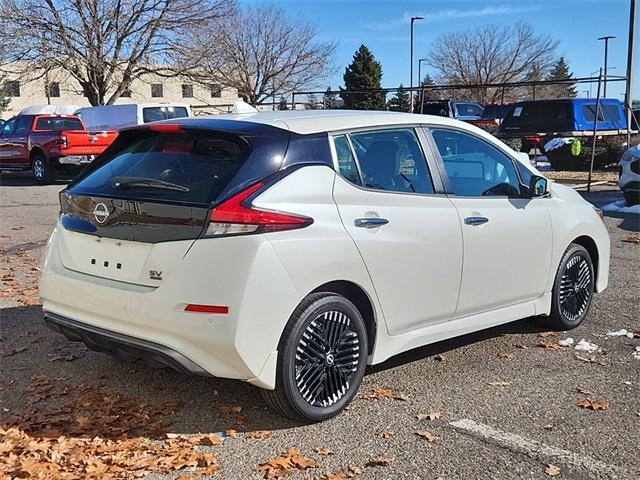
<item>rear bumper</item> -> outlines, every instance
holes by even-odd
[[[95,157],[95,155],[70,155],[66,156],[58,157],[58,163],[61,165],[68,165],[81,166],[89,164]]]
[[[169,367],[185,373],[204,376],[211,376],[208,372],[183,355],[165,346],[155,343],[108,330],[87,324],[45,311],[44,316],[46,325],[55,332],[64,334],[70,341],[81,341],[94,351],[106,352],[121,360],[130,361],[141,360],[153,367]]]

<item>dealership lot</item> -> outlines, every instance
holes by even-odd
[[[145,366],[125,364],[67,341],[44,327],[34,288],[40,254],[58,212],[57,192],[65,185],[33,186],[28,179],[4,177],[0,189],[0,241],[3,290],[0,305],[2,427],[16,426],[37,438],[105,437],[117,441],[136,433],[157,440],[167,432],[177,434],[219,433],[221,445],[197,447],[215,453],[221,469],[213,478],[260,478],[264,473],[255,468],[294,446],[305,456],[316,461],[318,467],[292,473],[291,478],[314,478],[341,469],[357,478],[547,478],[558,466],[561,478],[638,478],[640,463],[636,449],[640,419],[640,362],[632,354],[640,339],[605,334],[621,330],[639,331],[640,245],[631,241],[640,229],[640,218],[631,214],[604,218],[612,239],[612,263],[609,289],[597,297],[586,323],[574,331],[551,334],[530,319],[411,351],[372,369],[365,378],[361,392],[347,412],[328,422],[307,426],[286,421],[266,408],[257,390],[246,384],[224,380],[190,377],[171,371],[154,370]],[[98,402],[84,400],[117,396],[124,408],[145,413],[151,423],[159,420],[169,424],[148,432],[138,423],[139,431],[116,431],[109,422],[95,420],[106,414]],[[595,343],[601,350],[591,353],[556,345],[568,337]],[[619,191],[597,191],[588,197],[599,205],[621,197]],[[129,412],[107,409],[110,416],[130,419]],[[589,399],[595,409],[579,408],[577,404]],[[151,474],[149,478],[174,478],[178,475]],[[158,409],[145,410],[141,406],[158,404]],[[63,408],[71,403],[83,411]],[[84,429],[87,417],[93,427]]]

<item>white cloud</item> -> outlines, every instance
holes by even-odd
[[[481,17],[489,17],[501,15],[511,15],[520,14],[537,10],[539,6],[529,5],[526,6],[500,5],[498,6],[488,6],[477,9],[449,9],[430,12],[405,12],[402,18],[394,19],[382,22],[382,21],[369,22],[361,21],[360,24],[365,29],[382,31],[394,29],[404,25],[408,25],[411,17],[420,16],[425,18],[421,22],[441,22],[455,19]]]

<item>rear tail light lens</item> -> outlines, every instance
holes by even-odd
[[[68,141],[66,136],[65,135],[61,135],[56,141],[57,144],[59,148],[61,148],[66,149],[68,146]]]
[[[210,237],[274,232],[303,228],[313,223],[313,219],[306,217],[284,212],[260,210],[251,205],[250,197],[265,186],[265,182],[258,182],[230,198],[214,208],[211,214],[210,223],[204,236]]]

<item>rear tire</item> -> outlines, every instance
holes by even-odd
[[[32,175],[37,184],[43,185],[51,183],[53,181],[54,175],[53,167],[42,154],[37,154],[33,156],[32,165]]]
[[[543,323],[559,330],[570,330],[580,325],[587,316],[593,298],[595,281],[594,269],[591,257],[587,250],[582,246],[577,244],[571,244],[562,257],[555,279],[552,294],[552,305],[550,317],[543,317]]]
[[[317,422],[329,419],[338,414],[349,404],[356,394],[365,372],[368,352],[366,328],[362,316],[354,304],[344,297],[333,293],[318,293],[307,296],[294,311],[285,328],[279,343],[275,390],[261,390],[266,403],[279,414],[302,422]]]

